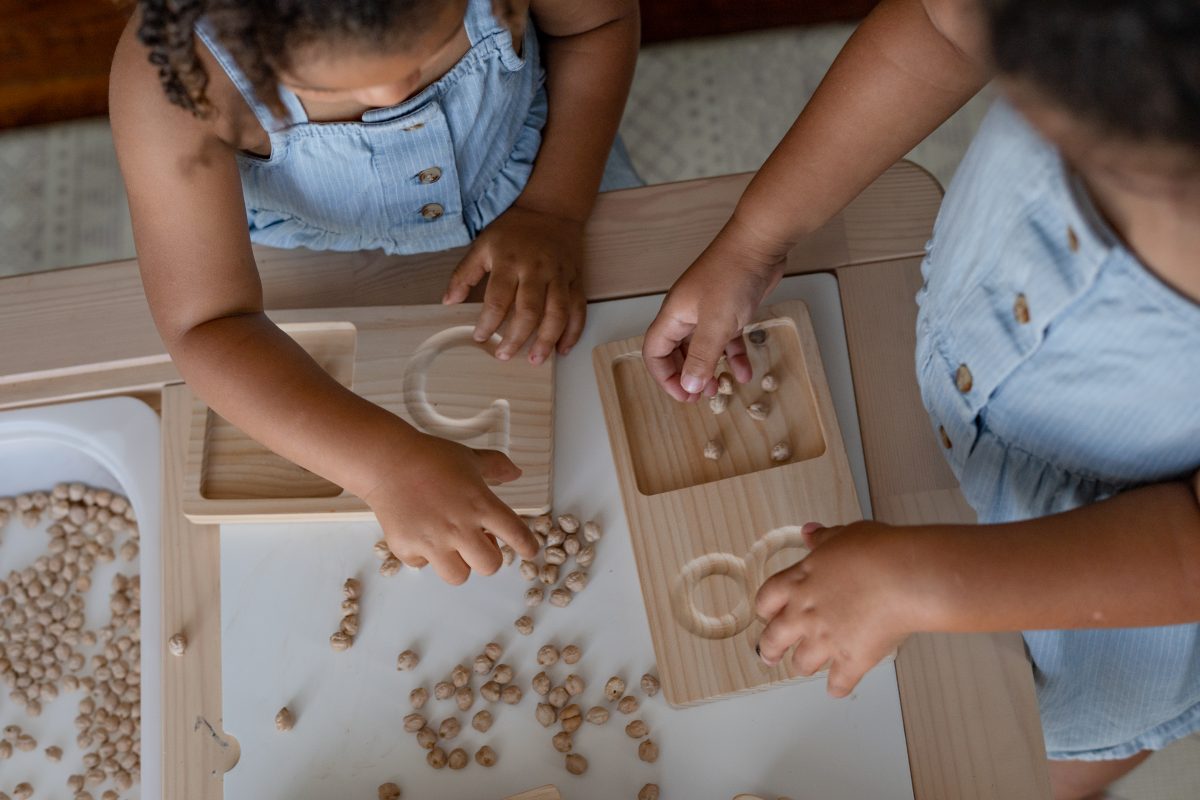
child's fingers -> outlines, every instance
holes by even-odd
[[[866,673],[873,665],[859,660],[838,658],[831,664],[827,680],[827,691],[831,696],[839,698],[846,697],[858,684]]]
[[[468,579],[470,573],[470,569],[458,553],[452,550],[440,550],[431,554],[430,562],[438,576],[447,583],[453,585],[460,585]]]
[[[517,278],[505,271],[493,272],[488,282],[483,301],[484,307],[477,322],[473,335],[476,342],[485,342],[492,336],[503,322],[511,307],[517,291]]]
[[[481,522],[487,532],[509,545],[524,558],[533,558],[537,556],[539,546],[537,540],[523,521],[508,507],[496,499],[493,508]]]
[[[769,621],[759,638],[757,648],[759,656],[766,664],[773,666],[781,660],[788,648],[804,638],[804,622],[801,612],[789,605]]]
[[[501,554],[493,539],[482,532],[478,532],[466,537],[459,547],[459,555],[471,570],[482,575],[491,575],[498,571],[503,562]]]
[[[566,288],[560,280],[555,280],[547,287],[544,314],[537,331],[536,338],[530,350],[529,359],[532,364],[540,364],[549,356],[568,323],[568,310],[569,296]]]
[[[547,287],[539,282],[522,281],[517,288],[513,309],[513,315],[507,326],[501,342],[496,351],[496,357],[502,360],[507,360],[520,350],[537,327],[544,312],[549,313],[550,309],[547,300]]]
[[[509,457],[500,451],[476,449],[472,451],[477,456],[480,473],[486,483],[493,486],[509,482],[515,480],[521,476],[522,470],[513,463]]]
[[[578,343],[585,325],[587,312],[586,307],[586,299],[578,285],[573,285],[570,290],[568,321],[564,332],[559,341],[559,353],[565,356]]]
[[[753,370],[747,355],[747,349],[743,338],[741,333],[727,343],[724,351],[729,365],[735,379],[738,383],[745,384],[753,378]]]
[[[687,349],[687,358],[682,371],[681,384],[685,391],[694,394],[702,393],[713,379],[716,366],[729,340],[714,326],[696,327]]]
[[[757,593],[755,601],[755,610],[758,617],[765,620],[771,620],[785,608],[793,597],[797,584],[803,580],[806,573],[802,570],[803,562],[797,564],[770,577],[762,584]]]
[[[471,289],[481,281],[488,270],[487,258],[472,248],[456,267],[449,280],[448,287],[442,299],[442,304],[455,304],[463,302],[468,296]]]
[[[644,362],[653,379],[671,396],[678,401],[686,402],[691,394],[681,387],[679,369],[675,357],[682,343],[695,327],[661,311],[646,332],[643,343],[642,353]]]
[[[799,675],[807,677],[815,674],[825,667],[830,661],[830,655],[828,648],[814,641],[807,639],[798,643],[791,659],[794,672]]]

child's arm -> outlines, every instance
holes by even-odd
[[[638,48],[639,24],[637,0],[532,0],[531,11],[542,35],[547,76],[548,118],[532,175],[514,205],[483,231],[453,275],[444,302],[460,303],[487,272],[490,276],[484,299],[485,308],[476,327],[476,339],[486,340],[513,312],[496,355],[509,359],[533,335],[529,358],[534,363],[543,362],[556,347],[565,355],[578,340],[584,325],[586,302],[579,282],[583,225],[590,215],[631,83]]]
[[[527,527],[484,484],[514,479],[520,472],[502,453],[476,451],[422,434],[400,419],[343,388],[265,316],[261,287],[248,237],[242,190],[233,148],[223,140],[237,123],[218,87],[208,87],[215,110],[207,121],[169,104],[144,48],[133,35],[135,20],[125,32],[114,58],[110,102],[115,141],[128,192],[141,273],[153,317],[166,346],[184,378],[213,409],[266,446],[365,499],[374,510],[395,554],[415,567],[428,560],[447,581],[463,582],[472,568],[488,575],[500,566],[500,555],[485,529],[531,557],[537,550]],[[220,71],[210,60],[209,75]]]
[[[866,671],[911,633],[1163,626],[1200,621],[1200,475],[1189,481],[1159,484],[1132,490],[1098,503],[1048,517],[1002,525],[893,527],[866,521],[839,528],[805,527],[813,552],[799,564],[770,578],[758,592],[756,613],[769,621],[758,642],[763,660],[776,664],[794,643],[793,663],[802,674],[811,674],[830,662],[828,688],[835,697],[848,694]]]
[[[715,390],[714,367],[725,351],[737,379],[744,382],[750,376],[740,332],[779,277],[787,252],[800,237],[822,225],[980,89],[987,79],[981,35],[968,15],[974,4],[960,0],[884,0],[855,31],[795,123],[750,184],[723,230],[673,287],[646,336],[643,353],[654,378],[677,400],[692,400]]]

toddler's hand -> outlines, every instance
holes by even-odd
[[[586,301],[577,277],[582,259],[582,223],[514,206],[491,223],[478,237],[451,277],[443,303],[452,304],[466,300],[470,289],[491,273],[483,300],[484,306],[473,335],[478,342],[487,341],[512,312],[496,352],[497,359],[507,360],[517,353],[533,335],[529,359],[534,365],[543,362],[557,346],[560,354],[566,355],[580,338],[586,315]]]
[[[881,523],[865,521],[830,529],[811,522],[803,528],[804,538],[812,552],[798,564],[771,577],[759,588],[755,612],[768,623],[759,640],[759,652],[763,662],[774,667],[793,644],[792,665],[800,675],[811,675],[828,665],[828,693],[840,698],[850,694],[865,673],[915,630],[919,615],[909,589],[901,541],[903,534]]]
[[[537,552],[537,542],[523,521],[487,487],[515,480],[522,473],[506,456],[498,451],[476,450],[420,432],[413,438],[411,455],[405,455],[403,466],[388,475],[364,498],[378,518],[391,551],[408,566],[420,567],[430,562],[439,576],[450,584],[462,584],[473,570],[485,575],[496,573],[503,561],[496,542],[497,538],[513,547],[523,558],[533,558]]]
[[[690,402],[716,392],[714,370],[723,353],[736,379],[741,384],[751,379],[752,373],[742,335],[742,328],[750,322],[760,302],[780,280],[782,259],[757,253],[748,238],[737,234],[732,221],[674,284],[645,336],[642,353],[647,367],[658,384],[676,400]]]

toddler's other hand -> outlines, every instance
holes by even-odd
[[[904,534],[884,524],[866,521],[828,529],[811,522],[803,528],[804,538],[812,552],[798,564],[771,577],[761,586],[756,599],[756,614],[768,622],[757,645],[763,662],[774,667],[793,644],[792,664],[797,673],[808,677],[828,665],[828,692],[835,697],[846,697],[866,673],[917,628],[919,614],[907,575]]]
[[[483,301],[484,307],[475,328],[474,339],[485,342],[509,318],[495,356],[502,360],[510,359],[533,337],[528,359],[534,364],[543,363],[556,346],[563,356],[576,344],[582,332],[586,314],[586,303],[579,281],[579,270],[582,260],[582,223],[514,205],[492,222],[478,237],[451,277],[443,302],[449,304],[462,302],[486,274],[490,274]]]
[[[405,564],[418,568],[430,562],[439,576],[450,584],[463,584],[472,570],[490,576],[503,564],[496,539],[511,545],[523,558],[533,558],[537,552],[537,542],[523,521],[487,487],[515,480],[522,472],[501,452],[476,449],[418,432],[402,465],[388,473],[364,499],[377,516],[391,551]]]
[[[752,244],[754,238],[740,233],[732,219],[701,255],[674,284],[645,336],[642,353],[647,367],[658,384],[677,401],[693,402],[703,395],[711,396],[716,392],[715,368],[723,353],[736,380],[743,384],[753,377],[741,331],[751,320],[760,302],[780,280],[783,259],[762,252]]]

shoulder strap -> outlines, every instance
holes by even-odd
[[[464,23],[471,45],[474,46],[503,28],[499,21],[495,18],[493,11],[494,0],[468,0]]]
[[[228,50],[221,46],[207,19],[202,19],[195,25],[195,33],[207,48],[235,86],[252,111],[259,122],[269,134],[295,124],[306,121],[302,106],[293,94],[280,87],[280,94],[288,113],[288,118],[282,119],[276,116],[270,108],[259,100],[250,81],[238,65]]]

